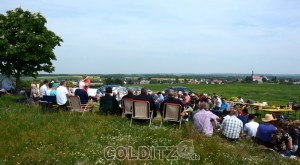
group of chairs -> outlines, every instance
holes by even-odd
[[[140,100],[126,99],[125,98],[121,100],[121,104],[123,111],[123,112],[126,116],[127,114],[131,115],[130,127],[132,125],[132,121],[136,119],[139,120],[149,120],[149,127],[151,126],[153,117],[153,110],[150,109],[150,103],[147,101]],[[181,127],[181,120],[182,122],[181,113],[181,105],[177,104],[170,103],[166,103],[164,106],[163,110],[163,114],[161,118],[161,125],[159,126],[162,126],[164,121],[168,121],[177,122],[179,123],[179,127]],[[69,96],[69,103],[70,105],[66,107],[70,110],[70,113],[77,112],[78,112],[82,113],[81,117],[82,116],[87,112],[92,111],[92,107],[87,104],[81,104],[79,96]],[[39,105],[42,110],[50,112],[51,111],[59,111],[60,108],[61,110],[61,106],[56,103],[56,96],[43,96],[43,98],[39,101]]]
[[[122,106],[123,112],[126,116],[127,114],[131,115],[130,127],[132,125],[132,121],[135,119],[140,120],[149,120],[149,127],[151,126],[153,117],[153,110],[150,110],[150,103],[147,101],[140,100],[126,99],[122,99]],[[177,122],[179,123],[179,127],[180,129],[182,120],[181,113],[181,109],[182,109],[180,104],[166,103],[163,109],[163,113],[161,117],[161,121],[160,128],[163,124],[163,122],[168,121]]]
[[[83,116],[85,112],[92,111],[92,107],[87,104],[81,104],[79,96],[69,96],[69,106],[65,107],[58,105],[56,101],[56,96],[43,96],[43,98],[39,101],[39,105],[42,110],[50,112],[51,111],[58,111],[63,108],[68,108],[70,111],[70,113],[77,112],[78,112],[82,113],[82,117]]]

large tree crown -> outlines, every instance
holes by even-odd
[[[64,41],[53,32],[47,29],[45,25],[47,22],[46,18],[42,16],[40,12],[32,13],[24,10],[20,8],[15,8],[17,9],[7,11],[6,15],[0,14],[0,72],[4,74],[11,75],[30,75],[35,77],[38,73],[40,71],[50,72],[54,71],[54,67],[52,65],[52,60],[56,60],[56,57],[53,51],[56,46],[60,46],[60,43]]]

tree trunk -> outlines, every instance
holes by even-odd
[[[16,83],[15,94],[18,95],[20,91],[21,85],[20,87],[21,83],[20,85],[21,80],[20,79],[20,75],[16,75]]]

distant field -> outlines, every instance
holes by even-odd
[[[209,94],[216,93],[225,97],[229,98],[235,96],[240,96],[244,98],[244,100],[248,99],[252,99],[261,102],[265,101],[270,104],[279,105],[286,105],[288,101],[300,101],[300,85],[273,84],[176,84],[179,86],[183,86],[187,87],[192,90],[196,93],[200,93],[204,92]],[[154,91],[161,91],[167,87],[172,85],[166,84],[151,84],[147,85],[142,85]],[[176,86],[175,84],[171,86]]]

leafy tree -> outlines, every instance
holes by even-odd
[[[118,78],[117,77],[114,81],[114,85],[115,84],[123,85],[124,83],[124,81]]]
[[[253,83],[253,79],[252,76],[248,76],[243,80],[247,83]]]
[[[175,79],[175,83],[179,83],[179,78],[177,76]]]
[[[105,84],[113,84],[113,81],[111,77],[109,77],[105,79]]]
[[[39,71],[44,71],[49,73],[53,72],[55,68],[52,65],[52,60],[56,60],[56,57],[53,51],[56,46],[60,46],[60,44],[63,40],[59,37],[53,32],[47,29],[45,25],[47,21],[40,13],[32,13],[28,11],[25,11],[20,8],[16,8],[15,10],[10,10],[6,12],[6,15],[0,14],[0,72],[9,76],[11,75],[16,78],[16,92],[18,92],[20,88],[20,79],[22,75],[31,76],[35,78],[37,77]]]

